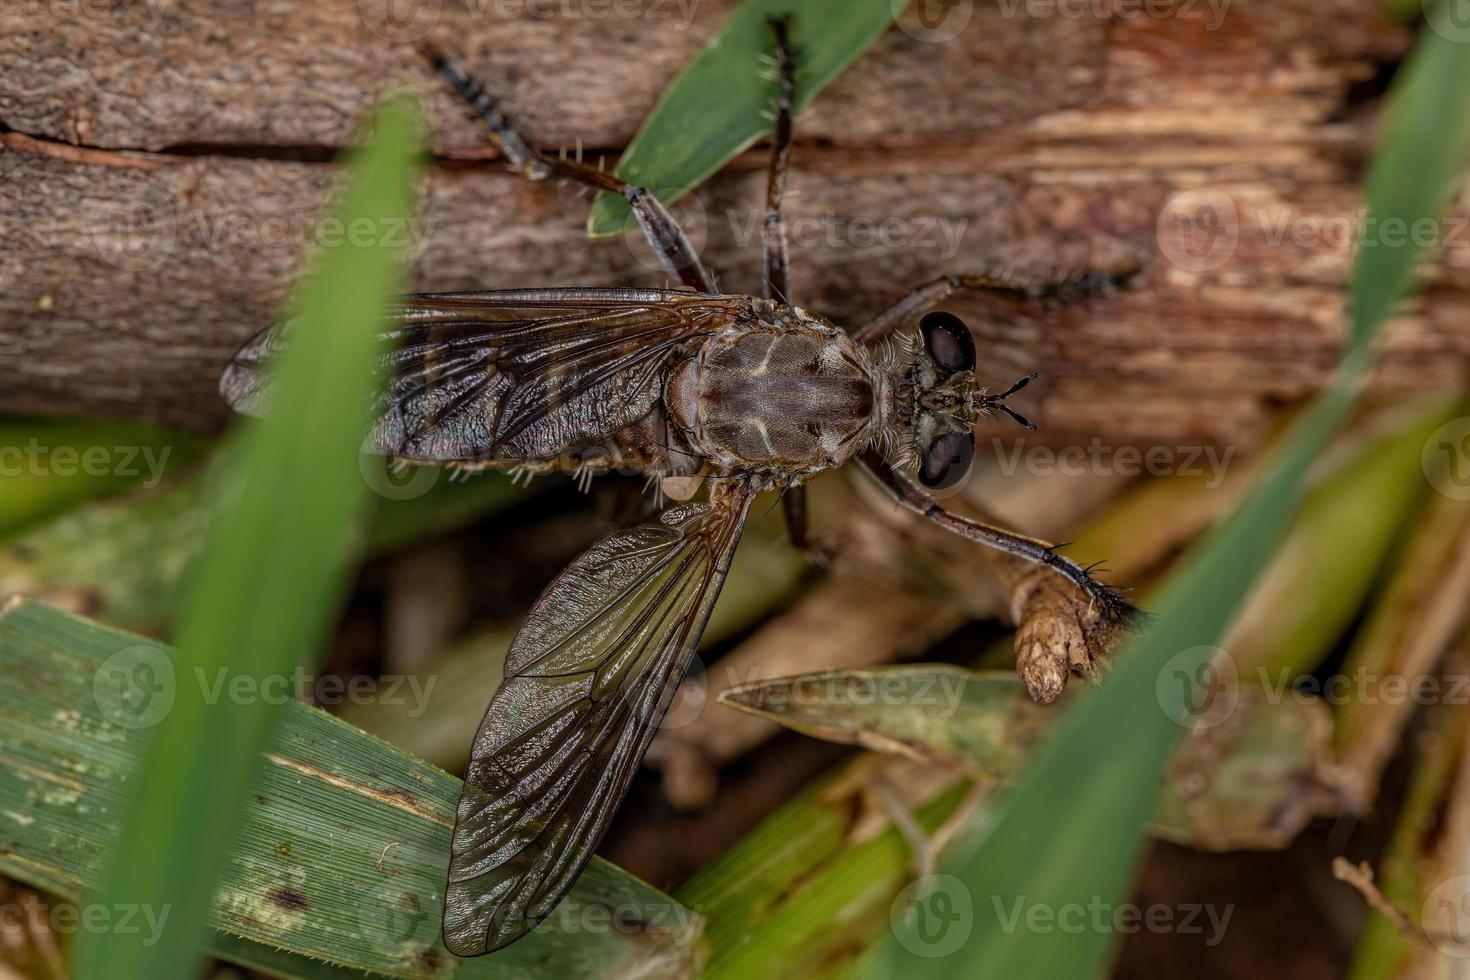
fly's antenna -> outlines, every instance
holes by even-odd
[[[1005,404],[1007,398],[1019,391],[1038,378],[1039,374],[1033,371],[1015,382],[1004,391],[996,395],[982,394],[979,400],[980,408],[985,409],[993,408],[1000,410],[1018,424],[1031,431],[1036,431],[1037,426],[1028,419]]]

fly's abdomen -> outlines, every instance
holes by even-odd
[[[665,394],[670,414],[692,444],[725,472],[756,468],[809,471],[838,465],[867,443],[874,406],[874,391],[870,365],[860,351],[841,332],[790,327],[783,329],[758,329],[710,338],[697,356],[676,368]]]

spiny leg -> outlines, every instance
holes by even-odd
[[[790,303],[788,241],[781,210],[789,165],[793,126],[792,115],[794,98],[795,56],[789,37],[790,19],[785,17],[771,19],[770,27],[776,38],[776,65],[779,76],[767,187],[763,235],[763,285],[765,298]]]
[[[627,200],[646,238],[669,274],[683,284],[699,292],[713,293],[718,291],[712,276],[702,263],[677,222],[655,195],[640,187],[633,186],[615,176],[581,162],[550,157],[533,149],[499,110],[480,84],[462,72],[434,49],[423,46],[420,51],[437,73],[455,89],[490,130],[496,144],[515,168],[528,179],[540,181],[555,177],[569,178],[598,190],[619,194]]]
[[[1137,616],[1137,609],[1104,583],[1092,577],[1089,570],[1058,554],[1055,547],[1043,541],[969,519],[946,510],[902,476],[871,446],[860,454],[859,463],[898,504],[944,528],[980,544],[1048,568],[1067,579],[1084,592],[1110,623],[1125,623]]]
[[[1132,269],[1115,274],[1089,272],[1064,275],[1042,280],[1029,280],[1004,272],[942,276],[918,286],[855,332],[852,338],[862,346],[870,346],[883,340],[915,314],[934,306],[958,292],[969,290],[993,290],[1029,297],[1063,296],[1073,292],[1081,296],[1100,292],[1132,274]]]

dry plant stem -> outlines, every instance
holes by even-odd
[[[912,851],[915,871],[920,876],[932,874],[936,866],[936,852],[931,842],[918,825],[910,808],[910,804],[904,799],[900,790],[880,772],[874,776],[869,788],[880,807],[903,836]]]
[[[1461,706],[1441,704],[1430,709],[1425,727],[1414,739],[1415,756],[1403,802],[1394,816],[1394,830],[1379,863],[1384,870],[1382,890],[1391,903],[1412,906],[1425,900],[1427,891],[1440,874],[1453,875],[1459,871],[1437,868],[1437,846],[1446,833],[1444,820],[1459,776],[1463,773],[1470,717]],[[1438,955],[1415,943],[1403,944],[1401,931],[1391,914],[1380,920],[1370,920],[1360,934],[1354,956],[1352,976],[1364,980],[1386,980],[1390,977],[1415,975],[1416,961],[1438,959]],[[1465,670],[1462,657],[1450,657],[1442,674],[1447,675]]]
[[[1347,883],[1359,892],[1370,906],[1381,913],[1406,937],[1428,944],[1428,938],[1421,929],[1411,923],[1406,914],[1385,897],[1374,883],[1374,875],[1371,866],[1365,861],[1355,865],[1342,856],[1336,856],[1332,863],[1332,873],[1336,879]]]
[[[1350,250],[1296,234],[1352,221],[1372,118],[1350,102],[1353,83],[1402,51],[1406,37],[1367,0],[1337,6],[1240,0],[1212,31],[1190,18],[1016,18],[977,4],[973,24],[948,44],[927,44],[894,30],[802,120],[787,212],[793,242],[792,293],[810,307],[856,326],[919,282],[948,273],[1007,265],[1026,275],[1135,262],[1143,268],[1136,286],[1076,313],[1006,312],[969,305],[990,373],[1003,380],[1039,369],[1046,384],[1021,408],[1058,439],[1108,432],[1122,438],[1249,445],[1262,435],[1272,404],[1319,389],[1343,345],[1340,297]],[[315,236],[314,220],[334,183],[331,157],[386,76],[418,79],[434,104],[433,134],[441,154],[486,160],[481,133],[417,65],[409,47],[364,32],[358,3],[333,0],[314,5],[271,5],[272,16],[231,19],[227,31],[186,7],[145,32],[123,18],[56,18],[24,8],[1,42],[0,123],[0,317],[0,410],[143,416],[208,428],[225,418],[213,388],[221,363],[243,339],[270,321]],[[698,3],[690,31],[669,31],[667,22],[630,20],[611,33],[598,21],[479,17],[447,4],[430,40],[452,42],[539,147],[624,145],[666,82],[731,10],[734,0]],[[494,162],[430,168],[413,237],[423,289],[662,282],[662,276],[619,243],[587,242],[557,187],[521,187]],[[1422,387],[1459,384],[1470,343],[1470,275],[1464,249],[1444,248],[1429,271],[1431,290],[1387,335],[1377,385]],[[702,253],[725,287],[758,291],[765,153],[755,152],[699,193],[710,229]],[[1192,214],[1184,190],[1230,202],[1236,242],[1219,264],[1192,260],[1182,246]],[[162,49],[176,85],[135,86],[131,66],[157,62]],[[868,240],[848,215],[901,222],[901,241]],[[568,100],[563,64],[603,81]],[[131,228],[111,218],[154,213],[159,226]],[[108,53],[73,65],[76,50]]]
[[[1332,872],[1335,878],[1348,884],[1358,891],[1372,908],[1384,915],[1403,936],[1431,950],[1442,951],[1448,947],[1457,950],[1456,955],[1470,955],[1470,945],[1449,936],[1430,932],[1412,922],[1406,913],[1391,902],[1375,885],[1372,867],[1365,861],[1355,865],[1342,856],[1336,856],[1332,863]]]
[[[1407,688],[1434,675],[1435,666],[1463,623],[1470,586],[1470,504],[1432,493],[1418,513],[1391,579],[1343,670],[1346,674],[1371,677],[1381,684],[1387,678],[1401,678]],[[1351,777],[1361,806],[1367,807],[1375,796],[1381,772],[1399,744],[1403,731],[1418,706],[1413,698],[1351,701],[1342,707],[1337,725],[1338,754]]]

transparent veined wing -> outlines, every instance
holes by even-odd
[[[640,420],[657,404],[670,363],[682,348],[751,313],[749,297],[646,289],[538,289],[427,294],[406,297],[390,315],[393,326],[384,333],[386,353],[378,368],[387,378],[364,447],[366,451],[423,461],[543,460],[609,436]],[[272,365],[292,334],[290,322],[258,334],[235,354],[221,378],[221,394],[236,411],[257,416],[266,410]]]
[[[444,915],[444,943],[458,955],[478,955],[514,942],[549,915],[579,875],[604,834],[687,667],[721,587],[748,511],[751,496],[744,484],[716,483],[710,502],[679,505],[664,511],[657,523],[611,532],[571,564],[542,594],[511,646],[504,676],[474,742],[456,823]]]

